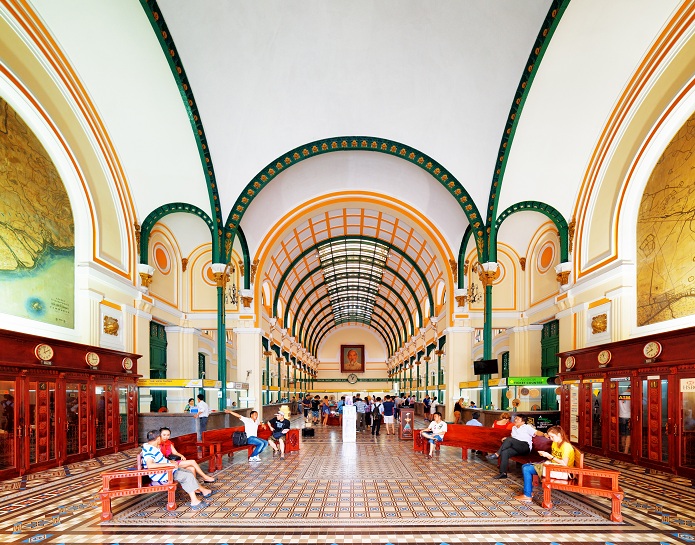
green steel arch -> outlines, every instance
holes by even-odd
[[[219,240],[214,235],[215,230],[213,222],[207,214],[197,206],[185,203],[170,203],[161,206],[152,211],[145,219],[141,227],[140,244],[140,263],[144,264],[148,264],[149,255],[148,257],[149,239],[154,225],[165,216],[176,213],[186,213],[195,215],[201,218],[207,225],[211,233],[211,237],[213,258],[213,262],[219,262],[220,256]]]
[[[547,13],[530,54],[512,103],[498,152],[488,202],[486,222],[488,238],[491,233],[491,227],[496,218],[499,197],[509,154],[520,117],[534,79],[550,41],[568,5],[571,0],[553,0]],[[482,252],[483,262],[495,260],[489,257],[489,252],[497,253],[489,239]],[[482,239],[482,235],[475,238]]]
[[[499,229],[504,220],[514,213],[525,211],[532,211],[540,213],[549,218],[555,225],[559,233],[560,245],[560,262],[567,262],[569,258],[568,253],[568,246],[569,234],[568,223],[560,212],[550,205],[537,201],[524,201],[515,204],[509,207],[500,214],[490,234],[490,261],[496,261],[496,242]]]
[[[251,278],[250,277],[250,254],[247,241],[244,233],[241,228],[238,228],[237,234],[242,252],[242,256],[244,268],[244,272],[243,285],[245,289],[250,289]]]
[[[283,285],[287,277],[297,263],[320,245],[324,244],[328,241],[357,240],[377,241],[397,253],[407,261],[408,261],[420,277],[427,293],[430,309],[435,309],[432,292],[426,277],[417,264],[408,254],[399,248],[376,237],[343,235],[324,240],[307,248],[302,252],[290,263],[281,277],[276,288],[271,309],[271,315],[276,317],[277,311],[277,305]],[[387,267],[383,267],[399,278],[410,291],[416,304],[420,320],[419,327],[422,327],[423,316],[419,301],[414,292],[400,274]],[[283,324],[287,322],[287,310],[292,297],[287,300]]]
[[[483,220],[472,198],[460,182],[440,164],[429,156],[407,145],[387,139],[364,136],[342,136],[314,141],[298,147],[282,155],[264,167],[247,185],[237,199],[225,223],[225,227],[233,237],[246,211],[253,200],[275,177],[292,166],[306,159],[328,153],[350,151],[364,151],[382,153],[405,160],[422,169],[433,177],[455,198],[481,242],[483,237]]]
[[[178,88],[190,121],[205,177],[210,205],[213,212],[215,229],[217,241],[213,246],[220,248],[223,228],[219,197],[212,159],[197,105],[188,79],[176,46],[156,0],[140,0],[141,5],[146,14],[164,54]]]
[[[348,321],[351,323],[360,323],[375,329],[382,333],[382,337],[388,340],[387,345],[389,357],[394,352],[397,345],[397,342],[389,328],[390,324],[386,323],[382,317],[375,317],[376,321],[375,323],[361,318]],[[332,327],[336,325],[324,321],[311,336],[314,336],[306,348],[316,356],[318,352],[318,343],[316,342],[321,335],[321,331],[327,333],[332,330]],[[328,325],[328,330],[325,329]]]
[[[460,289],[466,288],[465,287],[464,277],[466,272],[465,263],[466,248],[473,233],[469,226],[465,230],[459,250],[458,256],[457,269],[458,273],[457,280],[457,287]]]
[[[330,328],[329,330],[322,332],[317,338],[315,344],[317,348],[319,347],[324,337],[330,333]],[[374,331],[381,336],[388,348],[388,342],[381,331],[375,329]],[[358,320],[353,321],[356,323],[365,323]],[[392,350],[388,351],[392,353]],[[315,351],[318,352],[318,350]],[[367,325],[369,324],[364,324]]]

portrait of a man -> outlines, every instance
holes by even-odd
[[[346,373],[365,372],[364,353],[364,345],[341,345],[341,372]]]

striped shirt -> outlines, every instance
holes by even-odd
[[[148,459],[152,462],[157,464],[164,463],[168,463],[168,461],[159,449],[147,443],[145,443],[142,448],[142,460],[143,468],[146,469]],[[167,472],[163,473],[155,473],[149,475],[152,482],[163,484],[167,484]]]

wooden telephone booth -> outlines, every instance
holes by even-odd
[[[137,380],[136,367],[137,355],[13,332],[0,330],[0,479],[7,478],[82,460],[136,446],[138,437],[137,422]]]
[[[670,332],[561,353],[561,392],[562,426],[569,432],[570,438],[582,450],[691,478],[695,477],[695,359],[692,352],[692,346],[695,339],[695,327]]]

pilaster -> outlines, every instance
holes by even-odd
[[[445,372],[445,379],[446,387],[444,401],[447,407],[446,421],[453,419],[453,405],[459,398],[459,382],[475,380],[473,373],[471,356],[474,331],[473,327],[451,327],[444,330],[446,336],[445,353],[442,357],[442,367]]]
[[[541,372],[541,339],[543,326],[539,324],[534,324],[511,328],[509,331],[509,348],[510,376],[540,376]]]
[[[235,343],[237,351],[237,380],[241,382],[249,382],[248,402],[248,406],[254,408],[262,414],[262,374],[261,361],[265,366],[262,345],[262,338],[263,330],[259,328],[236,328],[233,330],[235,337]]]

